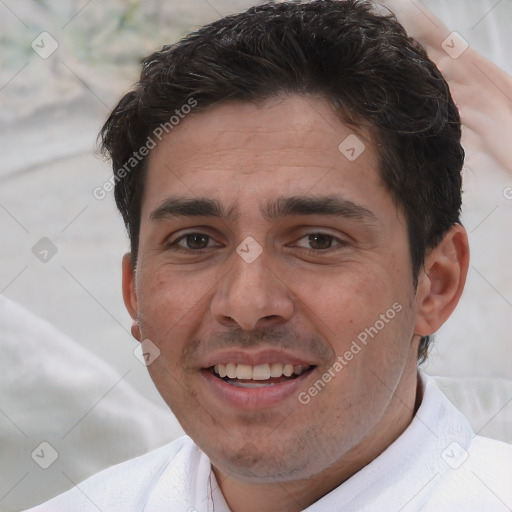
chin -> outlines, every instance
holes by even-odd
[[[224,473],[231,475],[235,479],[250,483],[270,483],[298,480],[308,478],[326,468],[321,468],[318,448],[309,443],[300,443],[297,438],[288,440],[289,442],[277,439],[271,440],[271,436],[267,436],[267,442],[251,441],[243,442],[239,448],[232,442],[226,446],[217,446],[214,453],[208,454],[213,450],[204,450],[209,456],[214,466]]]

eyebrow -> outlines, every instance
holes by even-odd
[[[337,195],[330,195],[326,196],[293,196],[281,197],[267,202],[264,208],[259,209],[266,220],[278,220],[288,216],[320,215],[344,217],[375,225],[378,220],[373,212],[361,205]],[[192,217],[206,217],[227,218],[232,215],[233,207],[226,209],[218,200],[207,198],[191,198],[169,197],[149,215],[151,220],[161,220],[166,218],[183,216]]]
[[[326,196],[301,196],[281,197],[268,202],[262,212],[263,216],[270,220],[279,219],[288,216],[297,215],[322,215],[343,217],[352,219],[371,224],[377,224],[378,220],[375,214],[365,207],[359,204],[337,195],[330,195]]]
[[[151,212],[150,217],[151,220],[159,220],[171,217],[179,216],[202,217],[217,217],[224,218],[228,217],[229,212],[225,210],[219,201],[207,198],[190,198],[169,197],[161,205]]]

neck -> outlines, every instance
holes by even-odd
[[[270,483],[254,483],[238,480],[235,476],[227,474],[218,468],[213,468],[219,486],[232,512],[259,512],[263,509],[267,512],[300,512],[340,485],[375,459],[403,433],[413,419],[415,413],[421,402],[422,392],[419,377],[414,367],[414,374],[407,378],[397,387],[386,413],[370,434],[332,466],[317,474],[303,480],[287,481],[277,481]]]

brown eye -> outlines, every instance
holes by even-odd
[[[311,248],[320,250],[325,249],[332,247],[333,241],[333,237],[329,235],[318,233],[308,235],[308,242]]]
[[[184,236],[178,241],[178,245],[181,247],[192,250],[199,250],[207,248],[210,240],[210,236],[198,233],[193,233]]]

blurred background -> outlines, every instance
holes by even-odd
[[[24,306],[28,310],[47,321],[96,357],[107,362],[121,378],[159,408],[166,408],[134,351],[138,345],[130,334],[130,319],[121,300],[121,257],[129,246],[121,218],[115,208],[112,193],[98,201],[92,191],[111,176],[110,166],[95,154],[96,135],[113,106],[138,78],[141,58],[203,24],[256,3],[244,0],[184,0],[156,1],[112,0],[100,2],[92,0],[0,0],[0,294]],[[425,370],[431,374],[458,377],[512,377],[511,311],[512,305],[512,243],[510,233],[512,217],[512,200],[503,191],[512,185],[512,173],[496,167],[485,156],[469,153],[465,174],[464,223],[469,232],[473,258],[465,294],[455,314],[441,330]],[[510,74],[512,70],[512,0],[425,0],[421,3],[433,11],[449,28],[460,33],[469,44]],[[27,492],[14,475],[11,482],[0,482],[0,509],[14,510],[13,497]],[[0,397],[0,410],[7,416],[14,396],[8,392]],[[8,421],[0,422],[0,428],[13,428]],[[4,360],[0,364],[4,366],[13,362]]]

